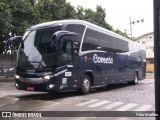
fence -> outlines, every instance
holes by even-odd
[[[4,77],[13,76],[15,72],[15,68],[14,70],[16,63],[16,54],[0,54],[0,76],[6,76]]]

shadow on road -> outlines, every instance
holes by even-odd
[[[49,93],[45,92],[47,93],[38,92],[34,93],[34,92],[30,94],[30,93],[26,95],[26,94],[24,95],[20,95],[14,97],[19,98],[19,100],[37,100],[52,101],[50,100],[58,101],[62,99],[76,96],[81,96],[79,92],[77,91],[69,91],[67,92],[53,93]],[[90,93],[91,94],[93,95],[94,94],[105,92],[109,92],[113,90],[119,89],[127,87],[128,87],[132,86],[127,84],[128,83],[122,83],[120,84],[116,84],[110,85],[103,87],[97,88],[93,88]],[[142,83],[138,83],[137,85],[141,84]]]

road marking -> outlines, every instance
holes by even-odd
[[[111,110],[111,109],[115,111],[127,111],[131,109],[133,111],[147,111],[155,107],[153,106],[155,105],[148,105],[150,104],[146,105],[143,105],[135,103],[130,103],[120,102],[116,102],[105,100],[102,101],[97,99],[92,99],[90,100],[86,100],[88,101],[81,102],[77,104],[74,105],[79,106],[83,106],[93,108],[99,107],[99,108],[107,110]]]
[[[54,108],[52,107],[63,104],[60,102],[47,101],[44,103],[40,100],[41,103],[38,105],[41,105],[33,108],[27,109],[27,111],[37,111],[35,110],[40,111],[47,111],[50,107]],[[37,104],[37,101],[36,102]],[[44,106],[43,107],[43,105],[44,105]]]
[[[115,102],[113,103],[108,105],[103,108],[106,109],[108,110],[116,107],[123,104],[123,102]]]
[[[91,100],[77,104],[75,105],[78,106],[82,106],[93,103],[98,101],[100,100],[94,99]]]
[[[134,103],[130,103],[128,104],[123,106],[115,110],[118,111],[126,111],[138,105],[139,104]]]
[[[107,103],[110,103],[112,101],[100,101],[102,102],[95,103],[91,105],[90,105],[86,107],[90,107],[93,108],[98,107]]]
[[[133,111],[147,111],[153,107],[153,105],[144,105],[135,110]]]

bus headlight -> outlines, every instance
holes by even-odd
[[[19,75],[15,75],[15,78],[18,79],[21,77]]]
[[[47,75],[43,77],[44,79],[48,80],[52,78],[54,76],[52,75]]]

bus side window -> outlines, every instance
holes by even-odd
[[[72,60],[72,42],[70,41],[65,41],[64,39],[62,46],[61,56],[61,60],[62,64],[69,64]]]
[[[90,28],[89,27],[86,31],[83,43],[82,47],[82,51],[98,50],[101,48],[100,43],[99,36],[99,32],[95,30],[93,30]]]

